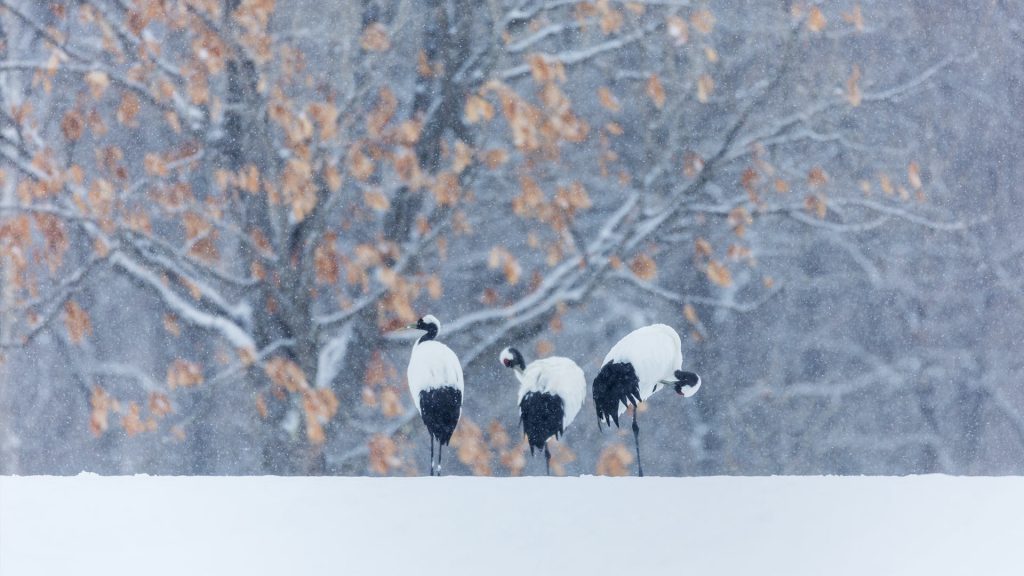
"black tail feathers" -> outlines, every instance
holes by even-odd
[[[599,422],[603,420],[608,427],[613,423],[619,427],[619,404],[635,406],[641,402],[638,377],[632,364],[627,362],[609,362],[603,366],[600,372],[593,382],[593,396]]]
[[[534,450],[544,448],[548,439],[553,436],[559,438],[563,431],[564,401],[559,396],[547,393],[530,392],[525,395],[520,404],[520,421],[529,444],[532,457]]]

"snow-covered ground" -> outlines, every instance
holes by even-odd
[[[389,574],[418,575],[653,574],[863,575],[914,574],[1024,575],[1024,478],[885,477],[661,478],[360,478],[259,478],[107,477],[87,475],[69,478],[0,477],[0,575],[110,575]]]

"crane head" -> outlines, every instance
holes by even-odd
[[[429,314],[420,318],[415,325],[409,327],[421,330],[439,332],[440,326],[440,321],[434,316]]]
[[[700,376],[692,372],[677,370],[674,374],[676,378],[674,388],[677,394],[686,397],[691,397],[698,391],[702,383]]]
[[[507,368],[514,368],[521,371],[524,370],[526,366],[524,358],[520,352],[515,348],[511,347],[507,347],[499,354],[499,359],[503,366]]]

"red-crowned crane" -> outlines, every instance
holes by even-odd
[[[586,392],[586,380],[583,370],[572,360],[562,357],[552,357],[536,360],[527,365],[522,355],[517,349],[509,347],[500,352],[499,360],[505,367],[513,369],[519,382],[518,401],[520,412],[520,421],[529,444],[532,456],[535,449],[543,448],[547,474],[550,475],[550,452],[546,443],[553,435],[557,440],[573,420],[582,406]]]
[[[681,341],[675,329],[663,324],[654,324],[633,331],[615,344],[605,358],[600,372],[593,382],[593,393],[599,424],[603,420],[608,427],[613,421],[618,428],[620,415],[630,406],[634,407],[632,429],[635,441],[639,476],[644,476],[640,458],[639,429],[636,417],[637,405],[665,386],[672,386],[678,394],[687,397],[693,396],[701,387],[701,379],[697,374],[681,370],[682,364]]]
[[[431,476],[441,474],[442,447],[448,444],[460,418],[464,389],[463,373],[458,357],[449,347],[435,340],[440,328],[440,322],[433,315],[427,315],[406,328],[426,331],[414,344],[407,371],[408,383],[412,398],[430,435]],[[436,469],[434,463],[434,440],[438,441],[438,455]]]

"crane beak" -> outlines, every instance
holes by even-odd
[[[406,326],[402,327],[386,332],[386,334],[390,335],[401,336],[412,335],[414,331],[419,331],[415,324],[411,324]]]

